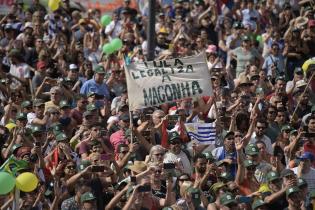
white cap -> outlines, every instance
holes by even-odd
[[[75,64],[70,64],[69,67],[70,70],[77,69],[78,69],[77,65]]]
[[[30,22],[26,22],[24,27],[24,31],[26,28],[32,28],[33,30],[33,24]]]
[[[306,86],[307,84],[304,80],[300,80],[296,82],[296,88],[298,88]]]

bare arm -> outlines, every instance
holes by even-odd
[[[238,186],[242,184],[244,177],[245,169],[243,163],[244,158],[243,157],[243,152],[242,152],[244,144],[243,146],[244,141],[237,141],[235,142],[235,146],[237,153],[237,161],[238,167],[236,176],[235,181],[235,182]]]

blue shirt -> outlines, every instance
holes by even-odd
[[[108,100],[110,97],[110,95],[108,86],[104,83],[100,84],[96,83],[96,82],[93,77],[93,79],[88,80],[85,82],[84,83],[80,90],[80,94],[86,95],[90,92],[94,92],[98,95],[100,95],[105,96]]]

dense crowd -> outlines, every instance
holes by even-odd
[[[111,22],[106,25],[101,24],[102,13],[97,10],[87,10],[78,3],[62,0],[57,9],[53,11],[35,0],[26,8],[22,0],[16,0],[11,7],[11,11],[0,19],[0,152],[0,204],[2,210],[39,210],[43,209],[80,210],[225,210],[230,209],[237,210],[314,210],[315,204],[315,2],[311,0],[157,0],[155,6],[155,60],[186,57],[205,53],[213,92],[197,98],[189,98],[130,112],[124,64],[146,61],[148,52],[147,34],[149,23],[148,0],[137,1],[138,7],[132,9],[130,0],[124,0],[122,5],[111,13]],[[211,144],[203,144],[190,137],[185,129],[185,123],[215,123],[215,141]],[[116,38],[123,40],[123,46],[117,51],[106,54],[101,46]],[[35,187],[29,189],[33,179],[19,186],[20,177],[30,173],[36,177]],[[5,192],[4,187],[10,184],[3,177],[9,174],[16,179],[16,187]]]

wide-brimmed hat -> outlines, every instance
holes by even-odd
[[[306,25],[307,25],[308,21],[308,18],[304,17],[299,17],[295,19],[294,24],[296,28],[301,28]]]
[[[133,165],[128,166],[128,170],[129,169],[134,172],[139,173],[140,173],[146,170],[147,168],[147,167],[144,162],[145,161],[134,161]]]
[[[239,83],[238,87],[249,86],[253,85],[253,84],[249,79],[248,77],[241,77],[239,81]]]

